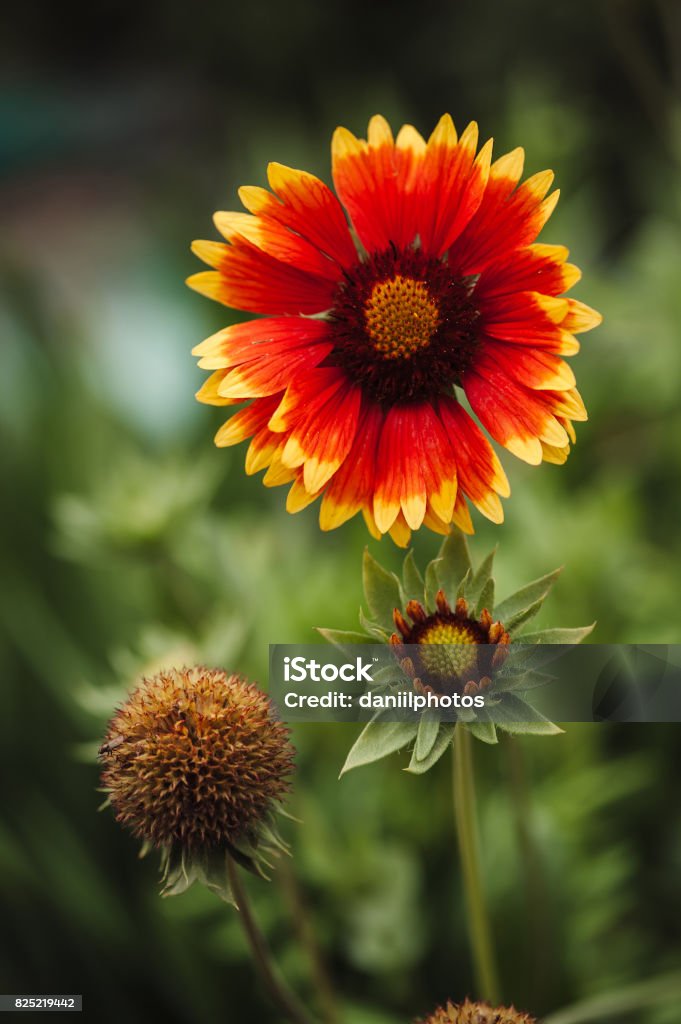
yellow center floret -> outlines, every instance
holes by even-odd
[[[408,359],[415,353],[429,344],[440,323],[440,314],[438,305],[431,295],[427,286],[424,282],[398,274],[392,278],[375,284],[365,305],[364,312],[366,330],[376,350],[386,359]]]
[[[452,675],[461,676],[475,668],[477,661],[476,646],[479,642],[473,630],[464,623],[435,621],[419,637],[418,643],[426,648],[420,652],[421,660],[428,671],[442,679],[449,679]]]

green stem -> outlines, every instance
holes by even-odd
[[[273,1002],[290,1024],[314,1024],[305,1009],[280,976],[274,963],[271,952],[253,914],[246,892],[239,875],[237,866],[231,857],[227,854],[226,861],[228,879],[240,914],[240,918],[256,964],[264,984]]]
[[[277,872],[285,899],[289,905],[297,938],[307,955],[310,964],[312,979],[318,998],[319,1007],[325,1024],[338,1024],[339,1020],[336,1004],[336,997],[332,981],[310,920],[309,913],[297,878],[293,870],[289,859],[283,857]]]
[[[470,732],[458,724],[454,732],[453,749],[453,787],[455,819],[464,886],[469,935],[479,996],[487,1000],[493,1005],[499,1005],[499,986],[490,926],[484,898],[480,865],[480,845],[476,809],[476,800],[472,753],[472,738]]]
[[[527,909],[530,973],[532,989],[533,1003],[539,1006],[546,991],[550,989],[552,962],[552,936],[547,913],[550,902],[541,858],[532,828],[531,794],[527,782],[527,773],[523,751],[517,738],[508,734],[503,743],[508,761],[511,802],[514,814],[524,880]]]

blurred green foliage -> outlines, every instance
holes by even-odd
[[[244,476],[241,451],[217,452],[210,441],[221,415],[192,400],[201,379],[188,350],[232,315],[185,290],[180,281],[194,269],[188,239],[212,234],[211,211],[235,206],[238,183],[261,183],[270,158],[329,175],[328,140],[336,122],[359,131],[375,110],[428,131],[443,109],[497,137],[497,151],[523,143],[529,172],[552,165],[564,193],[544,240],[569,244],[586,277],[575,293],[606,314],[574,364],[590,414],[567,466],[532,469],[505,457],[513,490],[503,528],[478,522],[477,555],[497,541],[499,593],[564,563],[567,569],[541,616],[543,624],[598,621],[597,642],[678,642],[681,550],[681,356],[680,105],[681,12],[673,0],[610,0],[568,5],[472,3],[258,2],[197,7],[157,2],[96,5],[76,24],[61,6],[14,5],[2,38],[0,172],[3,368],[0,380],[2,532],[0,769],[3,785],[0,831],[0,991],[81,992],[99,1021],[244,1022],[273,1019],[251,971],[236,917],[205,891],[162,902],[152,859],[137,861],[135,845],[98,806],[97,771],[90,759],[111,709],[140,674],[164,663],[201,659],[266,679],[268,642],[312,640],[315,624],[354,628],[360,598],[361,522],[322,536],[314,507],[292,518],[283,511],[284,495]],[[678,965],[681,840],[677,727],[574,726],[556,740],[528,739],[517,750],[477,747],[485,866],[507,999],[541,1013]],[[397,1024],[472,989],[445,762],[423,780],[402,774],[395,758],[336,781],[353,728],[300,726],[296,732],[300,770],[291,809],[303,822],[288,829],[295,857],[272,881],[249,886],[264,928],[289,977],[312,1000],[313,977],[299,932],[302,900],[350,1024]],[[531,856],[509,797],[519,771],[526,775]],[[631,1017],[646,1024],[675,1024],[676,1007]],[[438,539],[420,534],[414,545],[421,560],[433,556]],[[380,559],[398,564],[399,553],[384,540]]]

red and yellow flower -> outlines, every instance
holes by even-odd
[[[581,277],[564,247],[535,242],[559,199],[548,170],[521,181],[524,154],[519,148],[493,162],[491,140],[478,150],[478,130],[474,122],[458,137],[450,116],[444,115],[427,142],[411,125],[403,126],[395,140],[385,119],[373,117],[366,141],[339,127],[331,144],[335,193],[312,174],[273,163],[268,168],[269,189],[245,186],[239,193],[247,212],[218,212],[214,221],[227,242],[197,241],[193,251],[214,269],[189,277],[190,287],[226,305],[262,316],[223,329],[194,348],[201,367],[213,371],[196,397],[217,406],[244,405],[217,431],[216,444],[223,447],[251,438],[245,462],[248,474],[265,469],[265,485],[291,484],[286,507],[294,513],[320,497],[320,526],[331,530],[361,511],[373,535],[388,533],[402,546],[422,524],[445,534],[452,522],[468,533],[473,529],[466,498],[494,523],[504,519],[500,498],[510,494],[507,478],[484,430],[498,443],[530,464],[564,462],[575,438],[573,422],[587,418],[572,372],[564,358],[578,351],[576,334],[598,325],[601,316],[581,302],[563,296]],[[480,426],[461,403],[463,394]]]

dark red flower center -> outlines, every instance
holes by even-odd
[[[436,595],[436,610],[430,613],[416,600],[409,601],[406,608],[411,624],[398,608],[394,609],[393,618],[400,635],[393,634],[390,641],[397,651],[403,667],[420,687],[444,693],[459,690],[467,693],[490,684],[490,677],[505,658],[510,637],[500,622],[493,623],[489,610],[483,609],[477,618],[471,617],[466,599],[458,598],[452,610],[443,591],[439,590]]]
[[[440,682],[463,677],[473,672],[478,662],[477,645],[489,643],[487,633],[476,621],[451,612],[439,612],[427,617],[424,622],[418,622],[413,626],[410,637],[404,642],[420,645],[419,660],[427,678],[433,676]]]
[[[387,404],[403,401],[419,401],[450,390],[470,364],[477,342],[478,311],[472,298],[474,279],[453,276],[446,263],[423,254],[419,249],[409,248],[399,251],[393,247],[356,264],[339,286],[330,318],[334,348],[328,362],[344,367],[351,378],[377,400]]]

